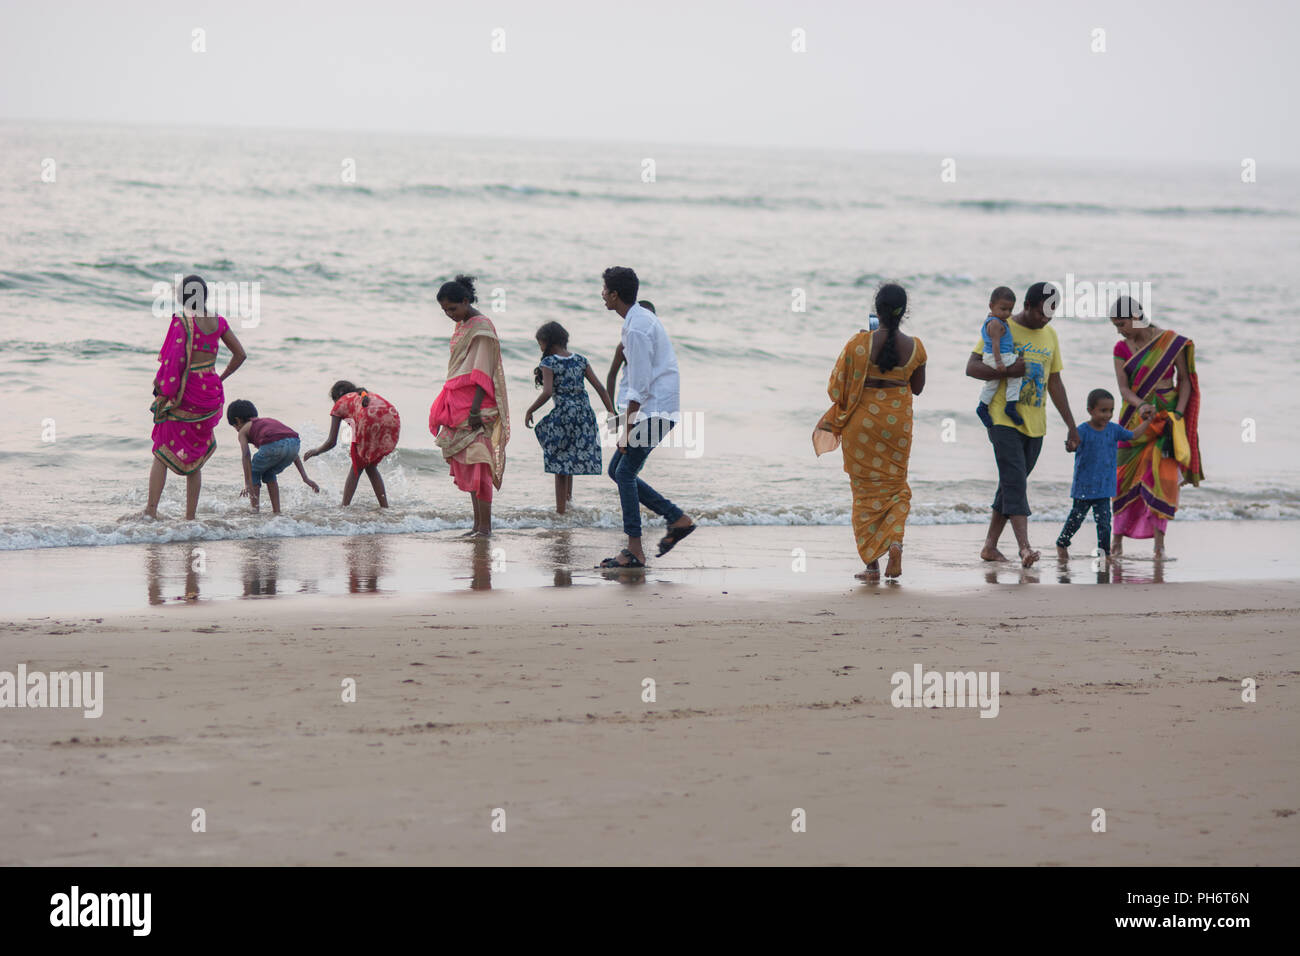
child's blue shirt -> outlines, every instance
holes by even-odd
[[[1014,341],[1007,321],[1001,320],[1004,326],[1004,331],[995,349],[988,328],[989,321],[995,319],[995,315],[989,314],[984,321],[981,330],[984,352],[990,354],[994,352],[1001,354],[1015,353]]]
[[[1079,424],[1077,429],[1081,442],[1075,452],[1076,456],[1071,497],[1077,499],[1113,498],[1116,490],[1117,442],[1132,440],[1134,433],[1110,421],[1102,431],[1095,430],[1088,421]]]

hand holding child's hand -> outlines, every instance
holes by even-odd
[[[1139,409],[1140,418],[1145,421],[1150,419],[1154,416],[1155,412],[1154,406],[1144,403]]]

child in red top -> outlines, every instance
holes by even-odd
[[[327,440],[319,448],[308,451],[303,457],[304,461],[335,448],[342,420],[349,420],[353,438],[350,448],[352,466],[344,485],[342,505],[350,505],[362,471],[368,476],[381,509],[388,507],[385,486],[377,467],[380,461],[396,448],[400,430],[400,419],[396,408],[381,397],[345,380],[340,380],[331,387],[330,396],[335,403],[331,411],[331,429]]]

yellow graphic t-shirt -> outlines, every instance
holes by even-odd
[[[1063,369],[1058,338],[1050,324],[1042,329],[1032,330],[1014,321],[1008,321],[1015,349],[1025,361],[1026,367],[1016,408],[1025,423],[1018,427],[1005,416],[1006,379],[1001,380],[989,407],[993,423],[1015,428],[1029,437],[1043,437],[1046,432],[1046,417],[1047,387],[1049,376]],[[982,356],[984,344],[980,338],[972,351]]]

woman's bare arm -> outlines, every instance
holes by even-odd
[[[223,382],[239,368],[245,360],[246,354],[232,328],[228,326],[221,340],[231,352],[231,359],[219,378]]]
[[[1185,350],[1180,350],[1175,361],[1175,366],[1177,378],[1177,400],[1176,411],[1179,415],[1183,415],[1191,395],[1191,382],[1186,360]]]

